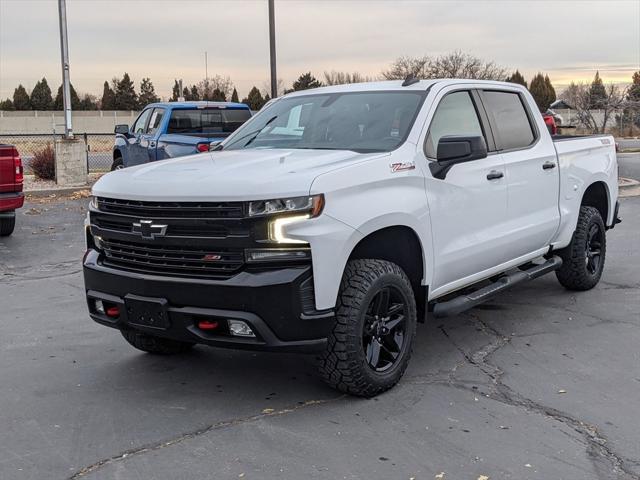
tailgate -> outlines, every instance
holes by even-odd
[[[0,193],[15,192],[22,191],[22,183],[16,185],[15,178],[15,158],[17,155],[17,151],[12,145],[0,145]]]

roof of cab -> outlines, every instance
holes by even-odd
[[[436,84],[442,84],[441,86],[460,84],[480,84],[496,86],[507,86],[511,88],[517,88],[518,84],[497,81],[469,79],[448,79],[437,79],[421,80],[408,86],[403,86],[404,80],[396,80],[372,82],[347,84],[328,86],[307,90],[292,92],[286,95],[287,97],[314,94],[322,94],[352,92],[363,91],[424,91]]]
[[[210,108],[219,108],[242,109],[250,109],[245,103],[226,102],[206,101],[185,101],[183,102],[158,102],[147,105],[145,108],[150,107],[167,107],[185,109]]]

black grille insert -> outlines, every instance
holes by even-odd
[[[219,278],[227,278],[239,271],[244,266],[244,254],[242,250],[214,250],[195,247],[173,246],[153,246],[146,244],[111,239],[102,241],[104,256],[103,264],[117,268],[126,269],[146,273],[192,277]]]
[[[126,200],[98,197],[98,209],[103,212],[145,218],[243,218],[244,214],[243,202],[157,202]]]

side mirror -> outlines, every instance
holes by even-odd
[[[437,148],[437,161],[429,164],[430,169],[434,177],[440,179],[444,179],[448,171],[456,164],[488,157],[487,156],[487,149],[484,137],[480,136],[443,136],[439,141]]]
[[[120,124],[115,126],[114,133],[117,134],[128,135],[129,133],[129,126],[125,124]]]

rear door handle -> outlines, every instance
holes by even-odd
[[[486,176],[487,180],[491,180],[498,179],[502,178],[504,175],[503,173],[495,170],[493,170]]]
[[[545,170],[552,169],[556,167],[556,165],[554,162],[546,161],[542,166],[543,169]]]

